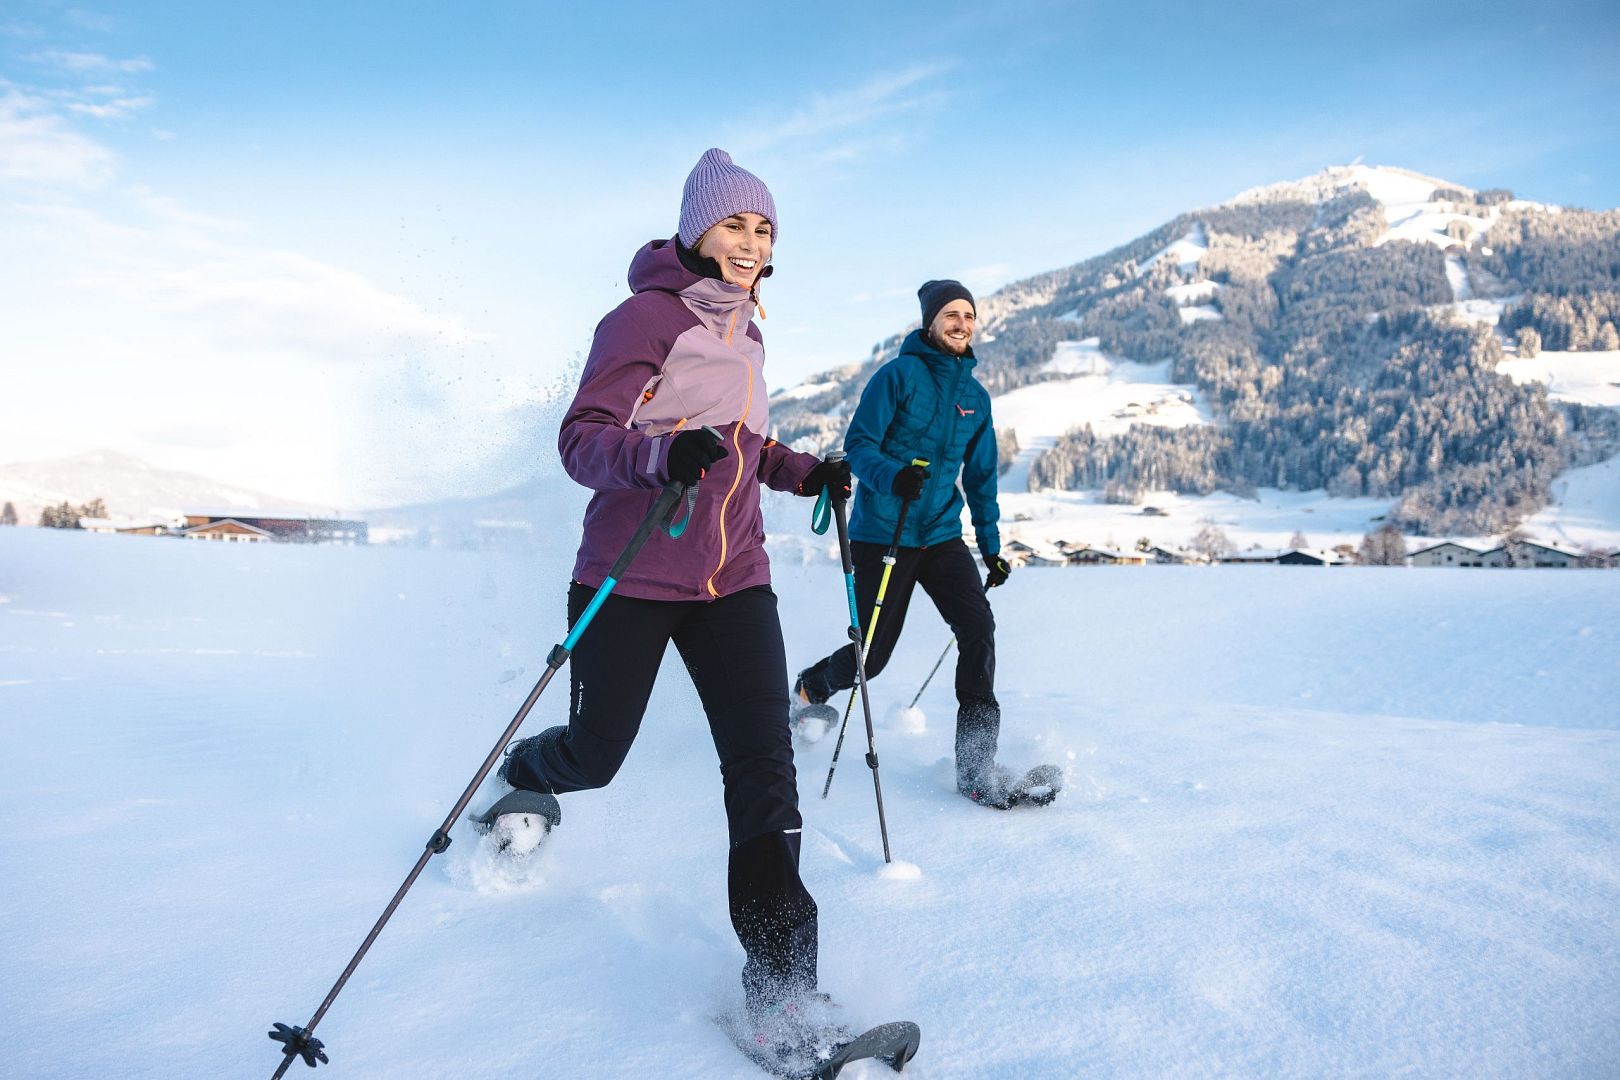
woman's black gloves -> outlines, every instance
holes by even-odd
[[[802,497],[818,497],[824,488],[832,499],[845,500],[850,496],[852,480],[851,468],[847,460],[824,460],[815,465],[799,485],[797,492]]]
[[[708,467],[728,454],[722,441],[709,432],[701,429],[692,429],[680,433],[673,438],[667,452],[667,468],[669,479],[689,486],[697,483],[704,475]]]
[[[891,485],[891,490],[894,495],[906,500],[914,500],[920,497],[929,475],[927,469],[920,465],[912,464],[904,467],[897,473]]]

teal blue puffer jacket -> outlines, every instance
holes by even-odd
[[[929,546],[960,537],[964,490],[980,552],[987,557],[998,554],[997,452],[988,391],[971,375],[976,361],[970,352],[960,359],[932,347],[920,329],[907,336],[897,357],[878,370],[864,389],[846,437],[845,449],[857,481],[850,523],[851,539],[887,545],[892,541],[902,501],[890,492],[895,475],[916,457],[930,461],[929,478],[921,497],[910,507],[900,545],[905,548]]]

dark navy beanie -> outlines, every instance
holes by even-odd
[[[965,299],[973,306],[976,317],[976,303],[970,291],[958,281],[947,279],[928,281],[919,288],[918,295],[922,310],[922,329],[927,330],[941,310],[954,300]]]

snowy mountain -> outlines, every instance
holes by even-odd
[[[1091,260],[1007,286],[981,301],[980,375],[996,396],[997,427],[1014,435],[1021,452],[1002,489],[1010,495],[1054,494],[1071,504],[1088,492],[1125,504],[1277,492],[1285,501],[1357,505],[1360,526],[1387,515],[1412,533],[1497,534],[1551,505],[1561,473],[1600,462],[1620,451],[1620,339],[1620,212],[1594,213],[1522,201],[1501,190],[1477,191],[1404,170],[1356,164],[1241,193],[1219,206],[1184,214],[1139,239]],[[839,439],[863,384],[901,340],[896,334],[866,360],[774,396],[771,412],[778,436],[819,449]],[[1620,520],[1597,531],[1620,536]],[[1038,518],[1040,505],[1015,511]]]
[[[251,509],[269,507],[327,512],[330,508],[314,507],[195,474],[158,468],[130,455],[106,449],[60,458],[0,466],[0,503],[13,502],[21,524],[37,523],[42,508],[67,502],[77,506],[102,498],[112,518],[166,521],[194,507]]]

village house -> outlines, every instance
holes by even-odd
[[[187,539],[195,540],[240,543],[256,543],[271,542],[276,538],[265,529],[231,518],[225,518],[205,522],[182,530],[181,535]]]
[[[367,523],[359,520],[318,517],[291,511],[195,510],[185,513],[182,535],[189,539],[235,542],[266,542],[367,544],[368,540]]]
[[[1481,561],[1485,567],[1550,568],[1572,568],[1580,565],[1581,553],[1556,542],[1511,541],[1480,555]]]
[[[91,532],[154,536],[167,535],[171,530],[170,524],[163,522],[154,522],[136,519],[82,518],[79,521],[80,528]]]
[[[1150,560],[1150,556],[1143,552],[1136,551],[1126,552],[1088,545],[1079,547],[1073,547],[1065,551],[1065,556],[1069,564],[1082,566],[1113,565],[1146,566]]]
[[[1480,567],[1484,565],[1482,559],[1483,553],[1467,546],[1449,541],[1445,541],[1413,552],[1408,557],[1410,565],[1417,567],[1441,567],[1445,566]]]
[[[1172,565],[1184,565],[1200,563],[1207,561],[1200,555],[1175,548],[1161,545],[1155,545],[1148,548],[1144,553],[1157,564]]]
[[[1294,548],[1282,551],[1276,560],[1279,565],[1331,566],[1343,565],[1348,561],[1337,552],[1329,549]]]
[[[1331,566],[1344,564],[1345,560],[1336,552],[1330,550],[1293,548],[1287,549],[1257,549],[1232,553],[1221,558],[1219,562],[1235,564],[1261,564],[1311,566]]]
[[[1061,552],[1040,548],[1015,538],[1007,541],[1003,544],[1001,554],[1015,567],[1063,566],[1067,563]]]

